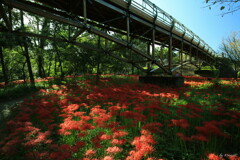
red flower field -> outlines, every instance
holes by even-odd
[[[95,86],[91,79],[70,81],[63,85],[53,85],[48,88],[40,90],[30,98],[25,100],[19,107],[11,120],[7,121],[0,130],[0,160],[11,159],[26,159],[63,160],[67,159],[78,160],[158,160],[162,159],[167,160],[179,160],[183,159],[194,160],[199,159],[220,160],[224,159],[239,160],[240,152],[240,94],[238,82],[231,80],[208,81],[205,79],[194,79],[194,77],[187,77],[184,87],[176,88],[161,87],[149,84],[142,84],[137,81],[137,77],[124,77],[126,76],[113,77],[109,76],[101,79],[100,85]]]

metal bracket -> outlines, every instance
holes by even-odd
[[[2,3],[0,3],[0,15],[2,15],[2,17],[5,23],[8,30],[12,31],[12,27],[11,22],[10,22],[6,13],[3,7]]]

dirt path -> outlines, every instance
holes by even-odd
[[[16,107],[23,102],[24,99],[30,97],[30,95],[26,95],[26,96],[21,97],[11,100],[3,102],[0,102],[0,120],[7,118],[11,113],[11,109],[12,110]]]

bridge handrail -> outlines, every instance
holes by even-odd
[[[178,32],[183,35],[182,36],[182,37],[186,37],[191,40],[192,44],[194,41],[196,45],[197,43],[199,47],[203,48],[208,54],[212,55],[216,55],[216,52],[205,42],[198,36],[192,31],[186,27],[184,25],[174,18],[169,14],[160,8],[150,1],[148,0],[139,0],[137,1],[142,1],[142,5],[140,4],[135,0],[123,0],[132,6],[142,11],[148,15],[155,18],[155,20],[157,20],[161,22],[168,27],[169,27],[173,30]]]

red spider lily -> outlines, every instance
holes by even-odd
[[[211,153],[207,155],[207,158],[210,160],[223,160],[225,159],[221,157],[214,154],[215,153]]]
[[[43,153],[36,151],[31,152],[27,153],[26,157],[28,158],[26,159],[33,159],[37,160],[40,159],[38,160],[43,159],[48,159],[47,156],[48,158],[49,154],[48,152],[41,152]]]
[[[43,90],[31,100],[25,100],[20,108],[20,112],[14,120],[9,122],[6,129],[10,134],[5,138],[0,141],[0,155],[15,155],[19,146],[26,150],[26,155],[22,155],[24,159],[73,159],[73,156],[81,154],[81,158],[86,159],[115,159],[115,153],[130,153],[125,157],[120,157],[123,159],[142,160],[140,159],[156,160],[160,157],[149,157],[147,156],[157,155],[157,150],[153,147],[156,143],[155,136],[164,136],[174,130],[173,128],[164,128],[165,124],[169,124],[169,126],[177,126],[187,130],[183,133],[177,133],[178,137],[190,144],[197,145],[206,144],[211,143],[212,136],[220,136],[234,138],[229,136],[223,132],[223,128],[229,133],[229,128],[234,130],[235,128],[240,127],[240,116],[239,112],[229,110],[223,107],[225,104],[217,103],[212,106],[209,119],[218,119],[202,123],[202,126],[190,126],[188,122],[192,121],[191,125],[198,124],[203,120],[198,117],[205,116],[207,106],[190,103],[183,105],[173,106],[177,98],[185,92],[190,91],[186,88],[170,89],[164,89],[154,85],[134,84],[114,85],[113,83],[109,88],[105,83],[108,79],[104,80],[99,86],[94,86],[90,83],[85,87],[79,87],[71,84],[64,86],[54,86],[49,90]],[[58,137],[64,138],[76,138],[71,140],[71,145],[59,145],[64,142],[58,140]],[[237,103],[237,100],[231,100],[235,102],[225,102],[229,106]],[[106,153],[101,153],[101,157],[95,158],[100,150]],[[140,136],[135,129],[142,129]],[[206,91],[198,91],[202,95]],[[196,134],[188,135],[194,132],[195,127]],[[163,130],[165,134],[158,134]],[[56,135],[57,138],[49,139]],[[231,101],[228,97],[225,101]],[[239,158],[232,155],[231,158]],[[175,132],[174,134],[167,137],[175,136]],[[98,132],[99,129],[104,132]],[[103,133],[107,130],[110,132]],[[125,147],[131,145],[131,147]]]
[[[13,139],[8,141],[9,142],[5,143],[6,144],[2,147],[0,149],[1,152],[0,153],[6,153],[4,154],[14,155],[17,150],[18,143],[19,144],[23,142],[23,140],[18,137],[17,137]]]
[[[143,122],[146,121],[147,117],[146,119],[146,115],[145,117],[143,114],[131,111],[124,111],[120,113],[120,116],[122,116],[129,119],[134,119],[134,120]]]
[[[177,133],[176,135],[180,137],[181,140],[186,141],[192,141],[192,138],[190,137],[185,136],[183,133]]]
[[[129,132],[121,131],[114,131],[113,136],[113,138],[118,138],[123,137],[129,134],[127,133]]]
[[[189,118],[201,118],[202,116],[192,111],[190,111],[190,113],[184,115],[187,116]]]
[[[60,124],[61,130],[60,131],[75,130],[80,130],[82,125],[84,124],[84,121],[79,121],[67,120],[65,119],[64,123]]]
[[[196,134],[198,135],[192,135],[191,138],[193,140],[197,140],[205,142],[207,142],[209,139],[205,136],[201,134]]]
[[[230,160],[240,160],[240,157],[236,155],[227,155],[226,157]]]
[[[68,106],[71,101],[68,99],[63,99],[61,100],[57,103],[61,106]]]
[[[141,160],[143,156],[148,155],[146,154],[150,154],[154,151],[154,147],[152,145],[156,143],[153,138],[151,134],[149,134],[151,133],[145,130],[142,130],[141,132],[141,136],[139,137],[135,137],[132,143],[132,145],[136,146],[135,147],[135,150],[133,150],[129,152],[129,156],[125,159],[128,160]]]
[[[77,142],[76,142],[75,146],[72,147],[76,147],[78,149],[82,148],[85,144],[85,142],[79,141]]]
[[[121,108],[120,106],[112,106],[107,109],[110,111],[110,115],[113,116],[119,115],[118,114],[118,113]]]
[[[100,106],[94,106],[96,107],[92,108],[90,114],[93,118],[94,123],[97,124],[98,127],[102,127],[105,126],[106,121],[109,121],[112,116],[110,114],[106,113],[106,110],[102,109],[100,109]]]
[[[188,128],[190,126],[187,120],[186,119],[182,119],[176,120],[172,119],[171,122],[173,123],[168,126],[178,126],[183,128],[184,129]]]
[[[47,137],[51,134],[49,133],[51,132],[47,131],[43,133],[42,132],[38,132],[38,136],[37,134],[36,138],[33,139],[28,137],[26,138],[29,138],[27,142],[23,144],[25,145],[23,146],[26,146],[31,147],[36,145],[40,143],[43,143],[44,141],[45,144],[52,143],[52,140],[47,140]]]
[[[114,158],[110,156],[106,156],[102,159],[105,160],[114,160]]]
[[[150,123],[149,123],[143,126],[142,129],[148,130],[149,131],[153,133],[160,133],[163,131],[159,128],[163,126],[163,124],[158,122],[152,122]]]
[[[78,112],[74,112],[72,113],[74,117],[75,116],[81,118],[82,118],[83,115],[87,113],[86,112],[82,112],[76,111]]]
[[[100,138],[102,140],[108,140],[112,139],[112,135],[103,134]]]
[[[106,126],[104,127],[109,128],[113,131],[127,128],[124,126],[120,126],[120,122],[116,122],[112,121],[107,124],[104,125]]]
[[[96,154],[96,151],[92,150],[93,149],[88,149],[85,154],[85,156],[90,157]]]
[[[122,151],[123,149],[116,146],[112,147],[108,147],[106,150],[107,153],[111,155],[117,154],[118,153]]]
[[[57,160],[58,159],[62,160],[69,159],[74,151],[76,151],[74,147],[71,146],[66,144],[58,145],[54,144],[56,145],[51,145],[50,148],[54,151],[50,152],[50,153],[48,158],[51,159],[55,160],[55,159]]]
[[[99,132],[98,135],[97,135],[91,139],[92,142],[95,148],[102,148],[101,141],[101,136],[105,133],[103,132]]]
[[[111,142],[111,144],[116,145],[122,145],[128,141],[124,139],[112,139]]]
[[[222,132],[216,125],[214,122],[205,122],[203,127],[202,125],[201,127],[199,126],[195,127],[195,128],[199,133],[204,135],[207,136],[215,135],[219,136],[228,137],[230,136],[228,135],[227,134]]]
[[[195,104],[191,103],[189,103],[185,105],[178,105],[188,109],[190,109],[192,112],[199,113],[203,112],[202,106],[200,105]]]
[[[69,159],[71,157],[71,153],[70,152],[66,152],[56,151],[58,152],[54,152],[50,153],[49,157],[48,158],[52,160],[62,160]]]
[[[84,132],[80,132],[78,135],[78,137],[83,137],[87,135],[87,133],[83,131]]]
[[[81,107],[77,104],[71,104],[67,106],[67,107],[62,110],[63,112],[68,113],[69,113],[69,114],[74,112],[74,111],[79,109]]]

